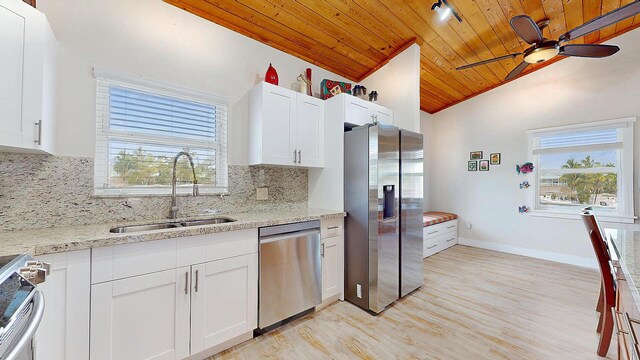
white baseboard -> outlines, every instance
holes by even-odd
[[[519,255],[546,260],[569,264],[584,267],[593,268],[597,268],[597,262],[595,258],[582,257],[569,255],[547,251],[520,247],[492,242],[476,240],[474,239],[459,237],[458,240],[458,244],[501,252]]]

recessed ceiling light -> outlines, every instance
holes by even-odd
[[[445,21],[452,13],[458,21],[462,22],[461,18],[449,3],[445,0],[440,0],[432,5],[431,10],[436,11],[441,21]]]

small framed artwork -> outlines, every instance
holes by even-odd
[[[477,161],[468,161],[468,171],[477,171]]]
[[[483,152],[481,151],[473,151],[475,152],[470,152],[470,160],[479,160],[483,158]]]
[[[479,161],[479,170],[482,171],[489,171],[489,160],[483,160]]]
[[[490,156],[490,165],[500,165],[501,161],[501,154],[499,153],[491,153]]]

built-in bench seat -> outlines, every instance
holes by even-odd
[[[458,226],[457,215],[451,213],[432,211],[434,212],[425,212],[423,215],[423,239],[424,243],[423,250],[423,257],[427,257],[452,246],[458,243],[458,235],[457,228]]]

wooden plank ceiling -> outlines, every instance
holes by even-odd
[[[464,20],[460,23],[452,17],[443,23],[430,8],[434,1],[415,0],[164,0],[178,7],[345,77],[357,83],[415,41],[421,46],[421,110],[434,113],[505,83],[504,79],[522,58],[504,60],[462,71],[454,70],[459,66],[524,50],[528,45],[518,38],[509,25],[509,18],[526,13],[536,21],[550,19],[550,26],[543,31],[546,38],[556,39],[569,30],[632,1],[628,0],[448,0]],[[573,41],[573,43],[599,43],[640,26],[640,15]],[[527,68],[526,74],[563,58],[559,56],[550,61]]]

